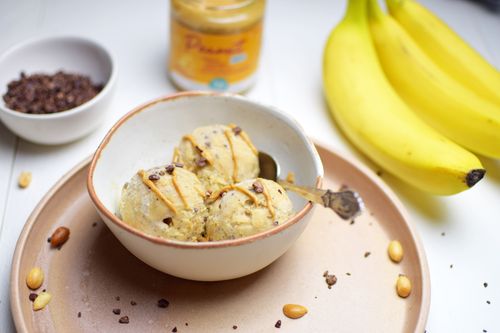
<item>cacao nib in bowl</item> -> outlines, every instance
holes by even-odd
[[[81,105],[95,97],[103,88],[102,84],[94,84],[91,79],[87,76],[75,73],[68,73],[63,71],[59,71],[52,75],[40,73],[28,74],[21,72],[19,79],[11,81],[7,86],[8,90],[2,97],[7,107],[13,110],[25,113],[34,114],[46,114],[66,111]]]
[[[42,144],[61,144],[76,140],[92,132],[103,120],[110,102],[116,79],[116,69],[112,58],[108,51],[94,41],[78,37],[52,37],[26,41],[11,48],[0,57],[0,116],[0,120],[15,134],[29,141]],[[24,77],[19,76],[24,72]]]

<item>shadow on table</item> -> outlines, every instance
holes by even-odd
[[[82,286],[91,294],[98,295],[104,295],[108,293],[107,286],[112,286],[116,295],[126,302],[133,300],[140,304],[149,303],[156,307],[155,302],[161,298],[165,298],[175,304],[175,309],[180,313],[190,313],[194,305],[203,306],[213,305],[215,300],[220,304],[238,299],[238,295],[245,292],[254,285],[258,285],[260,280],[273,273],[275,265],[270,266],[248,276],[232,280],[217,282],[197,282],[174,277],[156,270],[147,265],[128,252],[107,228],[103,227],[91,247],[88,265],[90,273],[89,278]]]

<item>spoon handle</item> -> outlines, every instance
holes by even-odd
[[[326,190],[310,187],[300,186],[281,180],[277,182],[287,190],[297,193],[306,199],[315,203],[321,204],[325,207],[331,208],[336,213],[344,220],[351,219],[358,215],[363,210],[363,202],[358,193],[350,190],[346,190],[338,192],[335,192],[328,189]]]

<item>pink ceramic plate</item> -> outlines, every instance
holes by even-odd
[[[359,191],[368,206],[366,212],[353,223],[342,221],[330,211],[322,208],[316,210],[309,226],[293,247],[280,259],[265,269],[244,278],[222,282],[193,282],[172,277],[154,270],[134,257],[121,245],[100,220],[88,196],[85,185],[89,160],[84,161],[67,174],[46,196],[31,215],[19,239],[13,260],[11,283],[11,305],[16,327],[19,332],[158,332],[185,332],[423,332],[430,304],[429,272],[421,244],[409,225],[404,209],[392,193],[372,172],[326,148],[317,146],[325,168],[324,186],[334,188],[346,185]],[[34,266],[41,266],[47,275],[43,287],[54,296],[47,308],[37,312],[33,311],[25,281],[26,273]],[[71,237],[61,250],[50,249],[47,240],[53,230],[62,224],[70,228]],[[390,239],[400,239],[406,255],[400,265],[389,261],[386,250]],[[412,294],[406,299],[399,298],[395,291],[395,281],[400,273],[408,274],[413,283]],[[281,309],[286,302],[305,305],[310,311],[303,318],[295,320],[285,318]],[[338,282],[329,290],[323,276],[325,270],[337,276]],[[169,301],[168,308],[161,308],[156,303],[162,298]],[[129,324],[119,324],[119,318],[128,316]],[[120,315],[113,314],[113,309],[120,309]],[[274,327],[281,319],[281,329]]]

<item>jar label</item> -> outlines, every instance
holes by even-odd
[[[173,18],[171,20],[170,61],[169,68],[172,74],[203,85],[210,89],[223,91],[228,89],[232,84],[243,81],[253,75],[257,67],[261,41],[262,22],[259,22],[247,30],[234,33],[216,34],[197,31],[183,25]]]

